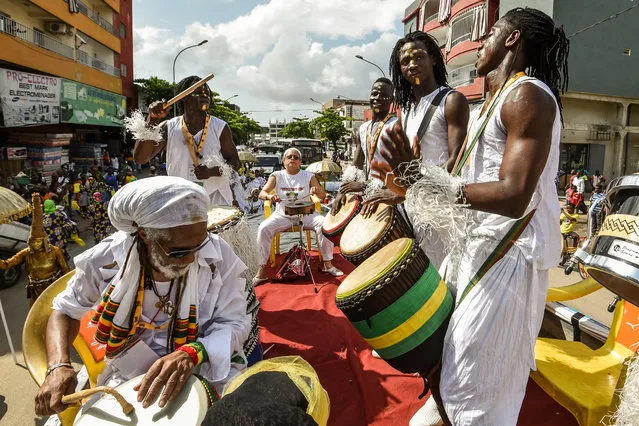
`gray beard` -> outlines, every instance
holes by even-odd
[[[162,262],[163,260],[158,250],[152,245],[150,252],[151,261],[152,267],[162,274],[168,279],[171,280],[179,278],[185,275],[189,268],[190,264],[183,267],[171,266],[164,265]]]

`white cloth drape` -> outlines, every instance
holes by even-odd
[[[438,21],[441,23],[447,21],[451,14],[452,0],[440,0],[439,6],[438,17]]]
[[[446,39],[446,43],[445,50],[446,54],[448,54],[452,48],[452,26],[449,25],[447,29]]]
[[[487,30],[486,7],[484,6],[474,8],[473,13],[473,20],[471,32],[471,41],[477,41],[485,35]]]

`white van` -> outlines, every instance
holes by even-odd
[[[258,154],[256,156],[258,160],[256,164],[252,168],[252,170],[256,170],[263,169],[265,178],[269,176],[273,172],[281,169],[281,156],[273,154]]]

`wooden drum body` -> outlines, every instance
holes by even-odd
[[[233,206],[216,206],[209,209],[208,214],[207,227],[209,231],[218,234],[223,232],[231,228],[240,222],[244,216],[241,210]]]
[[[380,203],[373,215],[367,218],[361,215],[356,215],[345,228],[340,241],[340,249],[342,256],[352,263],[358,265],[387,244],[399,238],[407,237],[412,238],[413,234],[411,227],[401,215],[397,207],[382,203]]]
[[[378,251],[356,268],[337,289],[336,303],[361,335],[391,366],[405,373],[419,373],[424,376],[431,372],[441,359],[445,334],[454,306],[454,299],[448,288],[414,239],[402,238],[392,242]]]
[[[587,254],[583,260],[586,272],[598,282],[616,294],[635,305],[639,305],[639,174],[634,174],[616,179],[611,182],[605,198],[611,211],[605,218],[597,235],[592,236],[585,250]]]
[[[326,216],[322,228],[322,232],[324,236],[336,245],[340,245],[341,236],[347,226],[351,221],[359,212],[361,208],[361,199],[358,195],[350,194],[347,197],[346,203],[342,205],[338,212],[334,215],[330,213]]]
[[[215,393],[206,382],[193,375],[188,379],[177,398],[167,403],[163,409],[158,406],[159,397],[152,405],[145,409],[140,402],[137,402],[137,392],[132,389],[145,377],[141,375],[126,382],[115,388],[127,401],[134,406],[134,411],[128,415],[124,414],[121,407],[114,397],[106,394],[100,398],[90,407],[82,410],[74,422],[74,426],[95,426],[119,424],[125,425],[168,425],[199,426],[203,420],[212,403],[219,399]]]

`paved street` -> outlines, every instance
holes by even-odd
[[[0,331],[0,371],[2,375],[0,382],[0,424],[13,425],[40,425],[44,422],[34,416],[33,407],[33,399],[37,390],[37,386],[30,376],[24,365],[21,349],[21,341],[22,329],[29,307],[24,290],[26,271],[20,283],[9,289],[0,291],[0,299],[3,304],[19,364],[14,365],[4,332]],[[605,310],[613,297],[612,293],[604,289],[577,301],[566,304],[608,326],[613,316]],[[562,286],[574,283],[579,280],[579,273],[573,273],[567,277],[561,268],[554,268],[550,274],[550,286]],[[84,249],[74,244],[68,246],[73,257],[93,245],[92,231],[86,231],[87,223],[81,219],[78,221],[81,232],[81,236],[87,244]],[[297,234],[287,233],[282,236],[281,248],[282,252],[286,252],[297,238]],[[263,216],[252,216],[249,221],[256,228]],[[580,223],[578,232],[585,232],[583,228],[584,224]]]

